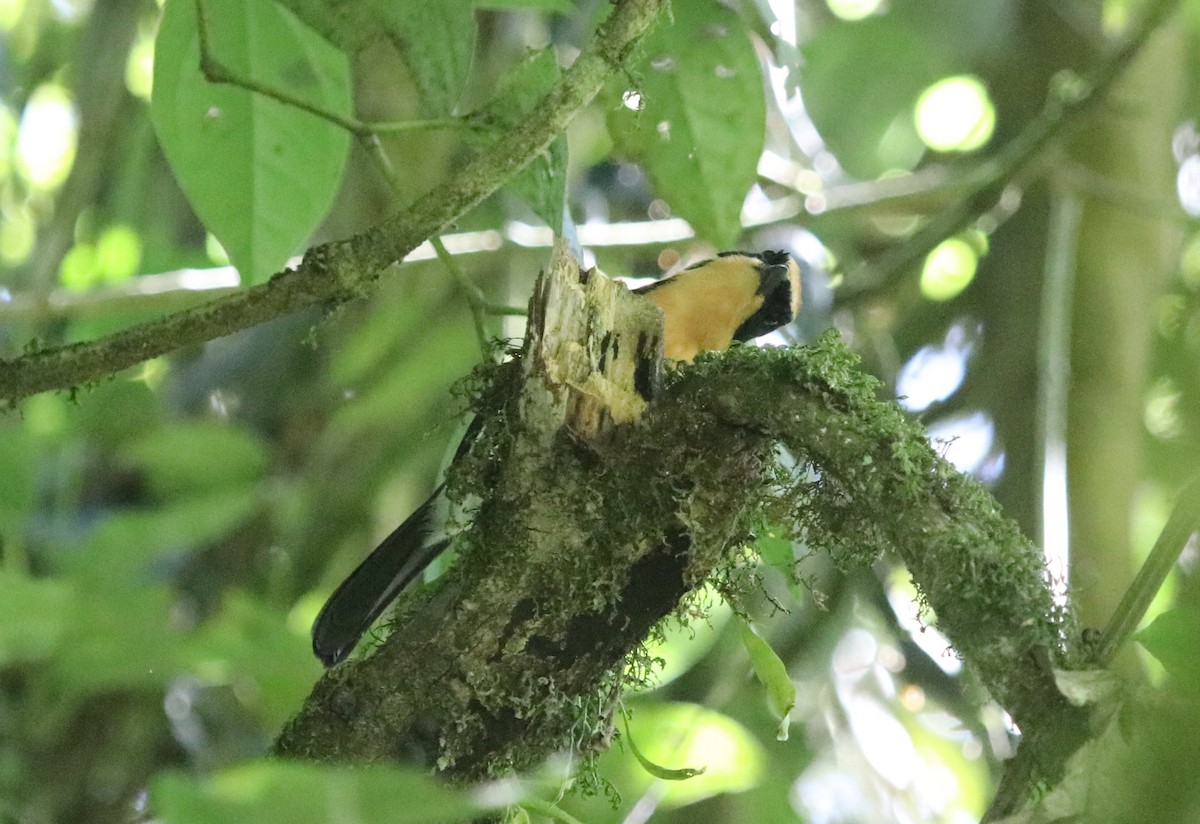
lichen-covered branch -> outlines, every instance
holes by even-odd
[[[464,780],[524,769],[564,747],[586,752],[608,745],[611,707],[638,647],[658,621],[677,609],[681,598],[727,565],[763,522],[787,526],[811,547],[828,551],[842,564],[870,563],[884,550],[903,558],[942,631],[1025,732],[1036,775],[1052,775],[1066,751],[1083,740],[1085,717],[1059,694],[1051,672],[1072,634],[1068,617],[1052,598],[1041,555],[977,483],[959,474],[930,446],[924,432],[893,404],[877,399],[877,382],[858,371],[856,359],[831,335],[812,348],[765,350],[739,346],[668,375],[637,424],[611,427],[600,437],[586,439],[570,429],[570,417],[542,412],[571,406],[564,394],[588,394],[578,375],[557,385],[550,369],[516,361],[496,372],[477,410],[487,421],[480,441],[450,478],[458,495],[482,500],[459,544],[461,560],[435,588],[406,598],[390,636],[374,654],[328,673],[276,744],[280,753],[324,760],[417,759]],[[594,368],[603,331],[586,324],[591,342],[575,347]],[[805,470],[782,475],[773,455],[782,443]],[[532,307],[533,327],[545,322],[545,310]]]
[[[861,372],[836,337],[827,336],[811,349],[752,351],[742,347],[687,372],[673,389],[718,418],[768,433],[817,474],[792,481],[779,504],[769,505],[778,521],[791,524],[812,548],[828,550],[842,563],[871,560],[883,551],[890,551],[905,562],[925,604],[936,614],[936,624],[1030,739],[1052,728],[1078,745],[1084,732],[1084,713],[1070,706],[1054,684],[1053,667],[1066,667],[1075,629],[1066,608],[1055,604],[1042,552],[1001,511],[994,499],[974,480],[958,472],[929,445],[925,431],[894,404],[877,399],[878,382]]]
[[[267,283],[93,341],[31,352],[10,360],[0,360],[0,399],[16,400],[46,390],[67,388],[108,375],[179,348],[208,341],[306,307],[340,302],[364,295],[383,271],[488,196],[545,150],[592,98],[610,75],[619,70],[635,45],[657,19],[668,0],[617,0],[611,16],[600,26],[591,45],[580,54],[555,87],[534,108],[521,125],[465,164],[451,179],[424,195],[415,204],[360,235],[309,249],[298,268],[277,274]]]

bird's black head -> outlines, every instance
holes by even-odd
[[[768,333],[794,320],[799,313],[801,302],[801,286],[799,266],[785,250],[769,251],[758,253],[736,252],[722,253],[722,256],[733,254],[742,255],[757,260],[760,283],[757,291],[764,299],[759,309],[739,326],[734,335],[735,340],[746,341]]]

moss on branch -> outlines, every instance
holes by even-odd
[[[1032,740],[1049,729],[1059,749],[1043,748],[1037,774],[1053,774],[1065,742],[1081,742],[1086,718],[1057,692],[1051,670],[1071,637],[1070,617],[1053,601],[1041,555],[978,484],[956,472],[929,444],[924,431],[893,404],[877,399],[877,382],[858,371],[857,360],[832,334],[813,347],[770,350],[739,346],[671,374],[640,423],[588,444],[564,432],[535,448],[513,446],[522,439],[512,398],[522,390],[517,367],[500,367],[480,414],[490,415],[486,433],[454,483],[484,498],[462,548],[466,558],[434,589],[407,599],[391,636],[375,654],[327,675],[278,743],[279,752],[313,758],[356,761],[412,755],[463,780],[528,768],[562,748],[585,752],[607,746],[613,702],[647,632],[734,555],[763,521],[788,525],[812,547],[828,550],[843,564],[867,564],[885,550],[903,558],[941,630]],[[782,482],[773,455],[778,443],[794,453],[802,469]]]

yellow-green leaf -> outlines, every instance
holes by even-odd
[[[743,644],[746,649],[757,677],[767,690],[768,699],[772,710],[780,720],[777,735],[778,740],[787,740],[790,721],[790,713],[795,703],[795,686],[789,675],[783,662],[767,642],[758,635],[747,621],[739,616],[737,622]]]

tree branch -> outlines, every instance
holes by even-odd
[[[540,286],[531,305],[530,337],[520,359],[500,368],[476,411],[485,420],[482,438],[450,477],[452,491],[483,501],[459,542],[461,561],[433,587],[404,598],[389,637],[374,653],[328,672],[276,743],[280,754],[331,761],[413,758],[466,781],[529,767],[556,750],[595,751],[608,745],[613,707],[629,667],[645,667],[636,651],[654,625],[714,574],[737,596],[736,555],[763,522],[777,524],[845,565],[868,564],[888,550],[904,560],[942,631],[1025,732],[1041,759],[1033,761],[1035,776],[1053,777],[1064,755],[1042,741],[1080,743],[1086,733],[1085,716],[1059,694],[1052,672],[1072,638],[1069,616],[1053,601],[1042,556],[975,481],[958,473],[931,448],[925,432],[894,404],[877,399],[878,382],[858,370],[855,358],[831,335],[811,349],[758,349],[741,345],[670,374],[661,390],[647,370],[642,394],[652,399],[637,426],[600,427],[600,438],[579,434],[596,415],[560,414],[575,399],[601,398],[604,382],[574,369],[580,364],[603,369],[609,332],[622,333],[594,310],[575,344],[564,334],[557,358],[546,358],[541,330],[572,316],[551,293],[570,289]],[[801,470],[787,475],[774,462],[777,443],[789,449]],[[618,350],[627,354],[639,336],[626,330]],[[602,275],[583,275],[590,289]]]
[[[414,205],[360,235],[309,249],[298,268],[278,273],[269,281],[230,296],[93,341],[33,352],[11,360],[0,360],[0,398],[15,400],[46,390],[66,388],[107,375],[178,348],[208,341],[310,306],[339,303],[367,294],[380,273],[491,194],[545,149],[594,96],[608,76],[616,72],[665,7],[667,0],[618,0],[611,16],[600,26],[593,41],[519,127],[467,163],[452,179],[423,196]]]

